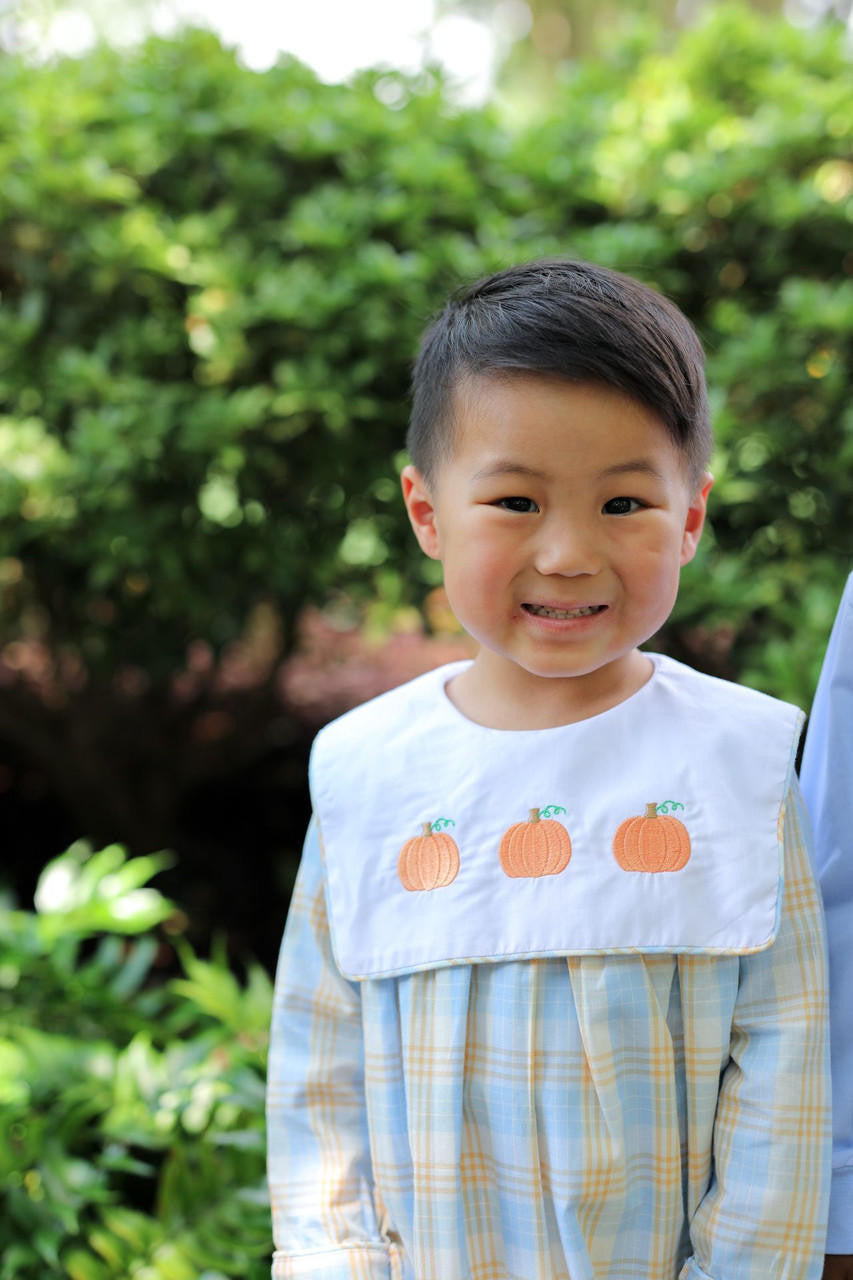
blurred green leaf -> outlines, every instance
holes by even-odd
[[[232,974],[221,948],[206,962],[181,945],[187,979],[164,984],[156,978],[156,960],[164,940],[154,932],[128,940],[128,922],[119,911],[105,927],[93,905],[122,902],[147,888],[147,880],[169,862],[163,855],[129,860],[119,845],[96,852],[81,841],[48,868],[42,899],[52,926],[48,937],[39,927],[45,916],[12,911],[0,916],[0,951],[16,967],[17,983],[0,989],[0,1243],[0,1277],[19,1280],[79,1277],[83,1280],[127,1280],[127,1276],[182,1280],[209,1272],[237,1280],[266,1277],[271,1248],[268,1199],[264,1186],[264,1074],[272,989],[264,972],[254,967],[245,985]]]

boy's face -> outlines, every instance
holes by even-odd
[[[480,376],[458,388],[452,453],[429,485],[413,466],[403,470],[403,491],[409,515],[423,551],[443,563],[445,587],[454,615],[482,647],[476,662],[484,666],[498,698],[502,681],[516,691],[530,681],[571,679],[573,695],[582,691],[584,680],[599,699],[630,684],[629,669],[637,670],[636,647],[655,633],[670,613],[676,597],[680,567],[693,557],[702,529],[711,477],[707,473],[695,487],[688,482],[685,461],[655,413],[613,388],[520,373],[507,379]]]

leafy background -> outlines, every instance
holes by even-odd
[[[37,913],[8,909],[0,914],[0,1266],[1,1278],[62,1276],[72,1280],[223,1280],[258,1280],[269,1275],[269,1209],[264,1177],[263,1098],[267,1032],[271,1001],[270,976],[254,964],[241,984],[230,971],[221,950],[202,961],[180,943],[181,915],[148,881],[163,861],[155,856],[128,860],[119,845],[95,851],[80,841],[44,869],[36,894]],[[164,980],[158,924],[182,954],[183,976]]]
[[[311,734],[329,715],[466,649],[442,598],[435,567],[417,554],[397,498],[410,362],[421,328],[455,285],[517,259],[556,252],[588,257],[636,275],[672,295],[697,325],[706,345],[717,441],[710,531],[656,646],[705,669],[808,705],[852,551],[853,405],[849,392],[853,327],[853,93],[842,31],[831,23],[806,31],[738,6],[720,5],[678,37],[635,21],[600,54],[552,67],[547,96],[509,117],[499,104],[463,109],[437,73],[364,72],[345,85],[325,84],[291,58],[254,73],[205,31],[36,66],[10,54],[0,57],[0,792],[10,904],[0,915],[0,1105],[6,1178],[0,1182],[0,1277],[254,1277],[270,1247],[262,1192],[261,1089],[271,970],[306,817],[304,765]]]

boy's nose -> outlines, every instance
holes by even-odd
[[[601,556],[590,531],[576,525],[560,524],[543,529],[537,548],[535,560],[537,570],[543,574],[561,574],[567,576],[592,575],[601,569]]]

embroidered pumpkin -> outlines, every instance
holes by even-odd
[[[541,817],[539,808],[530,809],[527,821],[512,825],[504,834],[500,842],[499,855],[501,866],[508,877],[537,877],[560,874],[565,869],[571,857],[571,842],[568,831],[561,823],[547,817],[551,811],[566,813],[562,806],[550,806],[542,812],[547,816]]]
[[[411,891],[431,890],[447,886],[456,878],[460,864],[459,852],[455,841],[438,825],[452,823],[451,819],[437,819],[435,824],[423,823],[421,835],[405,841],[398,858],[398,875],[404,888]]]
[[[689,834],[684,824],[675,818],[658,812],[658,806],[647,802],[645,815],[628,818],[618,827],[613,840],[613,853],[620,866],[626,871],[667,872],[681,870],[690,858],[691,847]]]

